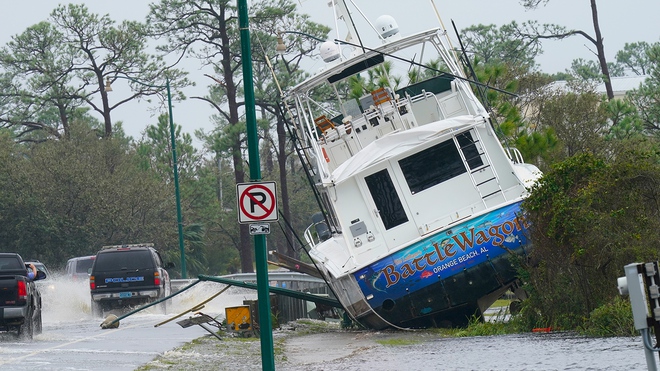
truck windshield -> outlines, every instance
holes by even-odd
[[[25,269],[25,267],[21,267],[19,260],[14,257],[0,257],[0,270],[14,270]]]
[[[150,252],[146,250],[134,250],[130,251],[120,251],[97,254],[94,270],[96,272],[124,270],[134,270],[147,268],[151,268],[154,266],[151,262]]]

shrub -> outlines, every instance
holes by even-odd
[[[585,321],[583,325],[579,330],[583,334],[590,336],[637,336],[639,331],[635,330],[630,301],[626,298],[616,297],[611,302],[597,308],[591,312],[589,318]]]

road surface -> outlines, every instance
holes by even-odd
[[[41,370],[104,370],[113,371],[134,370],[167,351],[208,333],[199,326],[183,328],[175,322],[192,316],[187,310],[221,290],[225,285],[209,283],[200,284],[186,293],[175,297],[167,315],[161,314],[155,306],[121,320],[119,328],[102,330],[100,325],[104,318],[93,318],[89,309],[90,298],[86,283],[74,283],[62,280],[54,280],[42,289],[44,311],[43,316],[43,334],[35,335],[32,341],[18,339],[14,333],[0,333],[0,370],[36,371]],[[225,306],[241,305],[243,299],[252,299],[252,293],[230,293],[231,289],[207,304],[201,311],[214,317],[219,316],[224,317]],[[158,327],[154,325],[183,312],[188,312],[178,319]]]

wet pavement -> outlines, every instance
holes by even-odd
[[[381,333],[354,334],[346,333],[312,335],[292,339],[287,342],[287,355],[291,364],[278,368],[282,370],[363,370],[367,369],[390,370],[615,370],[647,370],[641,338],[586,338],[568,333],[554,333],[454,338],[442,338],[435,335],[421,334]]]
[[[297,371],[358,371],[376,369],[380,371],[455,370],[500,370],[504,371],[543,370],[647,370],[645,355],[640,337],[588,338],[569,333],[535,333],[514,335],[449,338],[433,331],[352,331],[332,330],[322,333],[304,334],[304,329],[284,329],[274,331],[276,370]],[[259,339],[241,340],[228,339],[221,341],[207,336],[196,341],[194,345],[172,350],[147,365],[153,369],[186,370],[206,370],[211,364],[215,370],[253,370],[262,368]]]

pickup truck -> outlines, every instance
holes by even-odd
[[[0,253],[0,331],[16,331],[17,336],[31,339],[34,333],[40,334],[42,330],[41,296],[34,282],[46,278],[46,273],[37,270],[37,276],[32,280],[28,279],[28,268],[19,254],[13,253]]]

